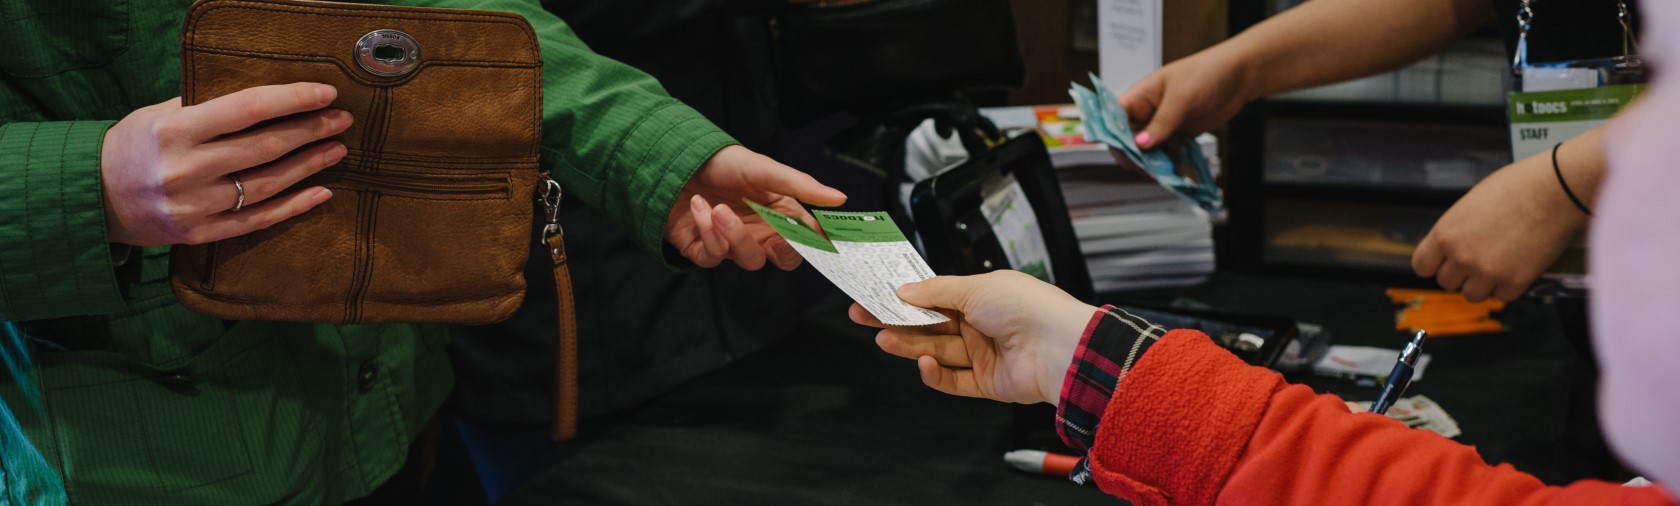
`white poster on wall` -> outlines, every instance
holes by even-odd
[[[1161,41],[1162,24],[1161,20],[1162,0],[1098,0],[1098,35],[1100,68],[1099,73],[1106,86],[1117,93],[1122,93],[1135,83],[1159,68],[1162,64]]]

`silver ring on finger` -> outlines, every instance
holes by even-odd
[[[231,212],[236,212],[242,209],[246,199],[246,192],[241,180],[234,174],[228,174],[227,177],[231,179],[237,192],[237,198],[235,206],[231,210]]]

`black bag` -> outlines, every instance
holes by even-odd
[[[783,118],[790,124],[801,124],[838,112],[860,108],[883,108],[932,96],[949,96],[952,92],[1019,87],[1026,75],[1010,0],[793,0],[774,20]]]
[[[910,194],[915,225],[931,267],[941,275],[970,275],[1013,267],[1003,248],[1005,237],[998,235],[982,209],[982,202],[988,198],[987,181],[1009,175],[1019,184],[1036,218],[1038,228],[1047,249],[1050,270],[1054,272],[1054,284],[1081,301],[1094,302],[1096,294],[1046,147],[1039,133],[1028,131],[990,150],[973,154],[970,159],[916,185]]]

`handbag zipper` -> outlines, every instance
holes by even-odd
[[[319,175],[304,183],[355,190],[363,190],[396,195],[411,194],[422,196],[461,199],[506,197],[511,190],[511,185],[506,174],[477,174],[445,175],[384,171],[378,174],[346,171],[337,171]]]

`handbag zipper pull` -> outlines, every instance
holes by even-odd
[[[544,242],[555,236],[563,235],[563,229],[559,222],[559,215],[563,193],[561,185],[552,179],[545,176],[538,184],[539,197],[545,208],[547,221],[541,235],[537,240]]]

